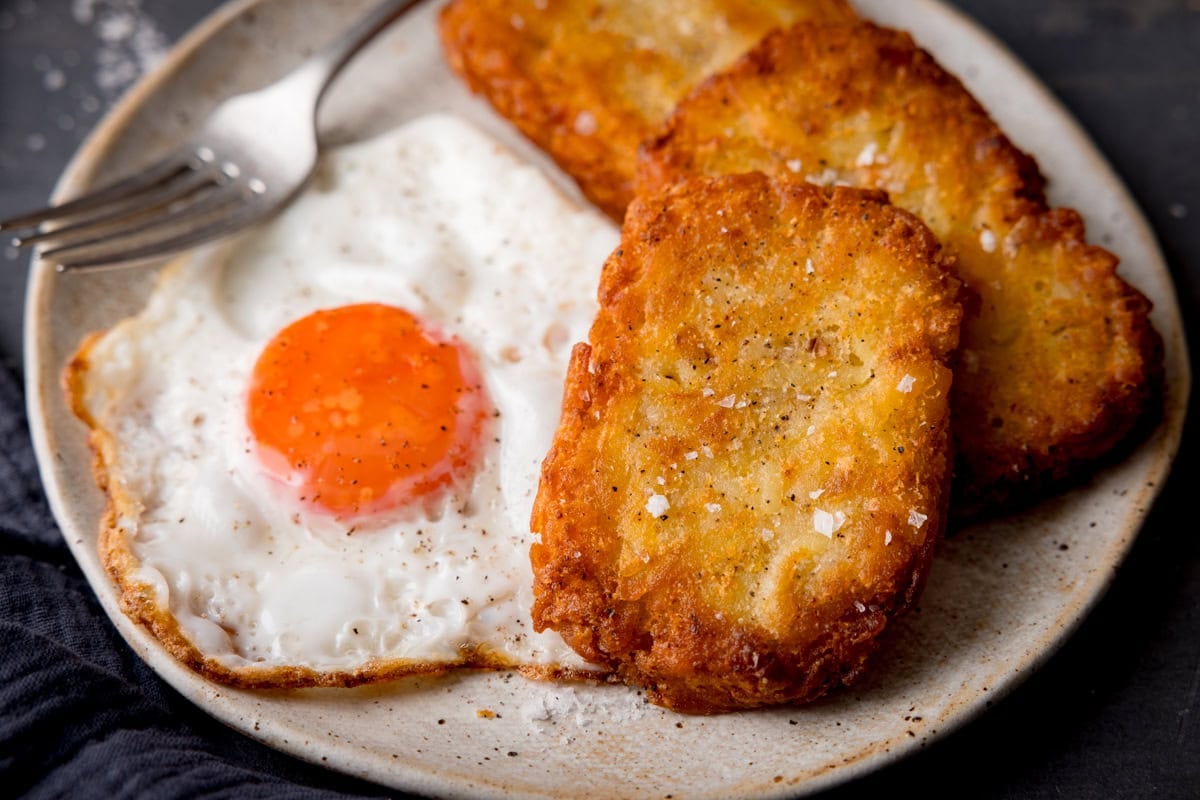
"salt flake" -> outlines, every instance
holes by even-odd
[[[994,232],[986,228],[980,233],[980,243],[983,250],[988,253],[994,253],[997,247],[997,238]]]
[[[645,507],[650,514],[656,517],[662,516],[669,510],[670,504],[667,498],[663,495],[655,493],[650,496],[647,501]]]
[[[589,136],[596,133],[598,127],[596,117],[589,111],[585,110],[579,112],[576,116],[574,122],[574,129],[577,134],[584,136]]]
[[[819,533],[829,538],[845,524],[847,518],[844,512],[838,511],[832,513],[819,509],[815,509],[813,516],[813,525],[815,530]]]
[[[868,167],[875,163],[878,150],[878,145],[874,142],[869,142],[860,153],[856,160],[856,166],[861,167]]]

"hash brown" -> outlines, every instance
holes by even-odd
[[[968,518],[1027,503],[1119,445],[1150,407],[1161,370],[1161,342],[1148,321],[1149,300],[1118,276],[1115,256],[1086,242],[1083,222],[1073,210],[1048,208],[1037,163],[1014,146],[969,92],[906,34],[862,21],[851,25],[801,24],[770,34],[735,65],[705,82],[681,103],[663,131],[644,149],[639,178],[642,190],[652,191],[685,175],[734,173],[755,170],[886,190],[894,203],[922,218],[956,259],[960,276],[974,298],[964,322],[953,409],[957,448],[955,514]]]
[[[578,653],[646,690],[651,700],[682,712],[707,713],[810,700],[857,678],[892,618],[916,600],[944,523],[950,470],[948,359],[958,339],[958,286],[931,233],[914,216],[890,206],[882,193],[806,184],[751,174],[689,181],[632,204],[619,247],[605,265],[600,288],[601,309],[586,344],[577,345],[568,371],[562,419],[542,472],[530,527],[542,537],[533,547],[535,629],[556,629]]]
[[[770,30],[802,20],[847,21],[857,18],[846,0],[772,0],[748,4],[731,0],[668,0],[651,3],[622,0],[456,0],[442,11],[439,30],[449,63],[475,93],[479,93],[578,182],[586,197],[619,222],[632,196],[638,145],[654,132],[688,90],[706,76],[730,64]]]

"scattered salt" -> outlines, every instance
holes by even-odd
[[[154,68],[164,58],[168,45],[167,39],[141,7],[141,0],[74,0],[72,10],[75,21],[82,26],[90,26],[100,45],[96,52],[96,69],[94,80],[96,87],[110,99],[114,98],[143,74]]]
[[[655,493],[650,496],[645,506],[646,510],[655,517],[659,517],[665,514],[670,508],[670,504],[667,498],[663,495]]]
[[[89,24],[93,21],[95,14],[94,7],[97,0],[74,0],[72,7],[74,17],[79,24]]]
[[[813,525],[815,530],[822,535],[831,538],[834,533],[844,526],[847,518],[845,512],[837,511],[832,513],[819,509],[815,509],[813,516]]]
[[[915,385],[916,379],[912,376],[906,373],[897,385],[897,390],[903,393],[910,393]]]
[[[129,39],[133,36],[136,29],[136,19],[128,13],[113,13],[104,15],[98,22],[96,30],[102,41],[109,43],[118,43]]]
[[[731,394],[727,396],[721,400],[717,402],[717,405],[724,408],[733,408],[736,401],[736,396]]]
[[[712,513],[716,513],[721,511],[721,505],[716,503],[707,503],[704,507],[707,512]]]
[[[997,238],[994,232],[986,228],[980,233],[980,243],[983,250],[988,253],[994,253],[997,247]]]
[[[871,166],[875,163],[878,150],[878,145],[874,142],[869,142],[860,153],[856,160],[856,166],[861,167],[866,167]]]
[[[699,456],[698,452],[692,451],[685,454],[685,459],[689,461],[696,460]]]
[[[589,111],[585,110],[579,112],[576,116],[574,122],[574,128],[576,133],[585,136],[589,136],[596,133],[598,127],[596,117]]]
[[[580,729],[613,723],[625,724],[642,719],[648,712],[648,706],[640,696],[632,692],[606,691],[607,687],[593,689],[589,688],[556,687],[545,691],[536,691],[520,708],[520,715],[527,723],[531,723],[536,733],[543,734],[556,730],[563,735],[565,741],[571,741],[570,729],[564,730],[564,726]]]
[[[823,186],[828,186],[838,182],[839,176],[836,170],[832,168],[826,168],[822,173],[806,175],[806,180],[811,183]]]
[[[56,69],[52,69],[43,74],[43,85],[46,90],[52,92],[61,90],[66,85],[66,78],[62,70]]]
[[[914,528],[919,529],[924,525],[928,518],[927,515],[920,513],[915,510],[910,509],[908,519],[908,524]]]
[[[805,267],[806,274],[815,274],[815,269],[814,264],[811,258],[807,258],[806,261],[806,269]]]

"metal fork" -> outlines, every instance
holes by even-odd
[[[12,238],[15,246],[44,245],[41,257],[53,260],[59,271],[112,268],[144,263],[232,233],[266,218],[293,198],[315,169],[319,149],[315,114],[328,86],[356,52],[419,0],[389,0],[378,5],[339,38],[277,82],[265,88],[224,100],[182,147],[139,172],[60,204],[0,222],[0,230],[42,229]]]

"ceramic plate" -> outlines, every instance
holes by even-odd
[[[942,546],[919,610],[900,622],[900,633],[861,686],[809,707],[700,718],[680,716],[646,704],[628,688],[536,683],[505,673],[464,673],[351,690],[240,692],[205,681],[176,663],[150,636],[119,613],[115,591],[99,563],[94,545],[103,499],[93,485],[84,429],[66,409],[58,384],[59,372],[85,332],[106,327],[140,307],[154,270],[59,277],[47,263],[34,263],[28,303],[26,356],[31,424],[47,492],[68,543],[114,623],[139,654],[182,694],[229,725],[296,756],[397,788],[442,796],[571,797],[775,797],[816,791],[883,765],[964,723],[1034,670],[1060,645],[1099,598],[1135,536],[1179,443],[1190,376],[1178,308],[1168,273],[1149,228],[1115,175],[1084,134],[1031,75],[988,35],[955,12],[932,0],[858,0],[864,16],[908,30],[977,94],[1019,146],[1035,154],[1050,179],[1052,202],[1077,207],[1088,221],[1090,238],[1121,256],[1123,274],[1154,301],[1153,321],[1166,343],[1167,391],[1164,420],[1130,457],[1077,490],[1017,517],[963,531]],[[178,139],[224,95],[271,81],[367,7],[368,2],[314,0],[232,3],[201,25],[107,117],[69,166],[57,190],[60,198],[138,163]],[[551,165],[453,79],[442,62],[434,33],[436,3],[420,7],[361,56],[335,86],[322,113],[321,126],[332,143],[367,137],[429,110],[460,113],[544,168],[572,194],[574,190]]]

